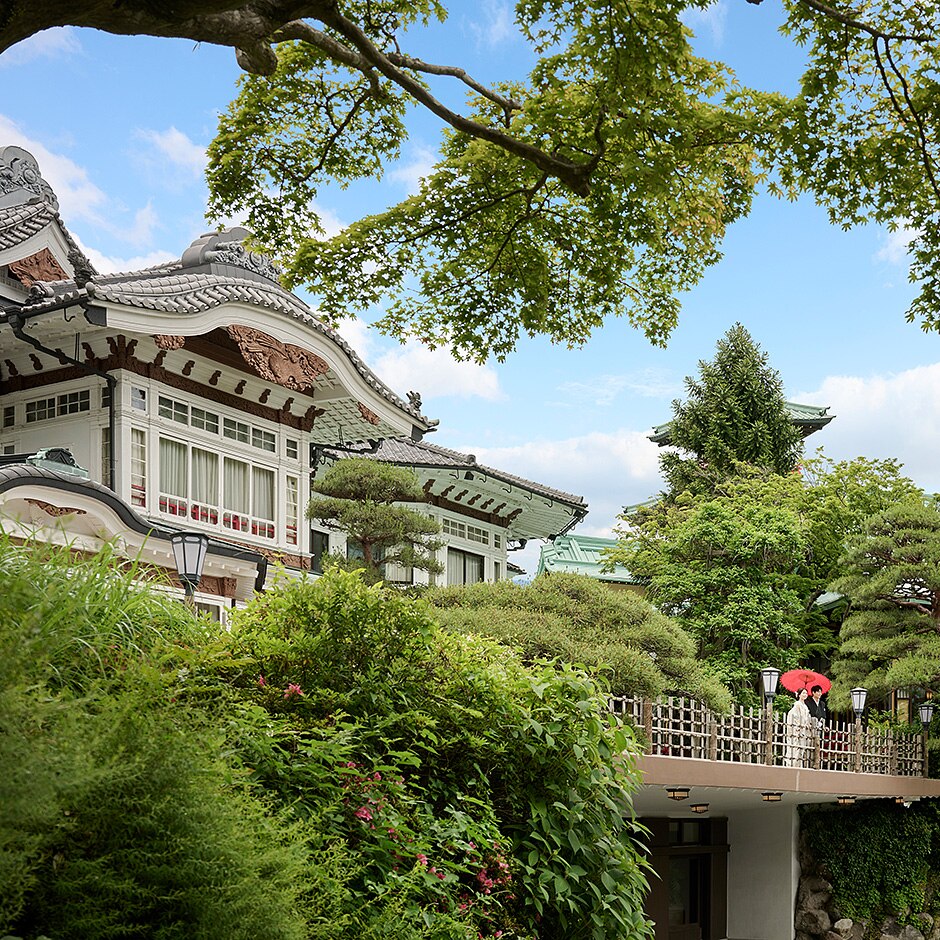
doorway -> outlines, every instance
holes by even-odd
[[[667,887],[669,911],[668,940],[712,940],[709,936],[709,903],[711,855],[674,855],[669,858]]]

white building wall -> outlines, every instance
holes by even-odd
[[[798,844],[798,816],[796,806],[782,804],[763,804],[758,808],[730,813],[728,819],[728,842],[731,847],[728,860],[728,937],[740,940],[794,940],[794,908],[799,879]]]

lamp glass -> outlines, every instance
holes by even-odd
[[[680,801],[687,799],[689,796],[690,788],[686,787],[666,787],[667,797],[673,800]]]
[[[860,716],[864,712],[867,700],[868,690],[862,687],[856,687],[851,690],[852,703],[856,716]]]
[[[762,689],[765,701],[771,699],[776,695],[777,685],[780,674],[780,670],[774,667],[768,667],[761,670],[761,677]]]
[[[855,796],[846,795],[837,797],[837,803],[840,805],[854,805],[856,801]]]
[[[696,804],[690,804],[690,810],[694,813],[699,814],[703,814],[708,812],[709,807],[709,803],[698,803]]]
[[[183,532],[172,535],[170,540],[173,549],[175,562],[180,579],[189,590],[194,590],[201,579],[209,542],[208,536],[201,533]]]
[[[933,717],[934,703],[929,700],[922,703],[918,706],[918,709],[920,720],[924,726],[929,726]]]
[[[763,802],[780,802],[782,799],[782,792],[776,791],[766,791],[761,794]]]

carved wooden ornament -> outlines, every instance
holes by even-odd
[[[68,275],[48,249],[44,247],[38,252],[20,260],[9,262],[9,271],[27,287],[38,281],[55,281],[68,279]]]
[[[358,409],[363,419],[376,427],[380,421],[380,417],[361,402],[357,402]]]
[[[247,326],[230,325],[227,332],[237,344],[243,358],[263,379],[292,390],[301,391],[314,388],[317,378],[327,373],[330,368],[325,360],[313,353],[296,345],[282,343],[264,332]]]
[[[58,518],[73,514],[82,515],[86,514],[86,511],[78,508],[56,506],[47,502],[40,500],[27,497],[26,502],[31,505],[35,506],[54,518]]]
[[[185,338],[181,336],[158,334],[154,336],[154,340],[158,348],[165,351],[170,351],[182,349],[185,344]]]

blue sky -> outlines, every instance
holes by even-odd
[[[420,390],[427,414],[442,421],[434,442],[475,454],[480,461],[586,497],[592,509],[580,532],[607,535],[619,509],[658,491],[657,449],[644,438],[652,426],[670,418],[670,404],[701,358],[711,358],[716,340],[737,320],[746,325],[782,374],[789,398],[829,406],[837,419],[810,440],[834,457],[898,457],[921,486],[940,491],[940,337],[903,320],[913,290],[908,283],[903,235],[871,228],[845,232],[828,224],[824,213],[807,200],[789,204],[762,195],[748,219],[735,225],[725,242],[725,257],[685,299],[680,325],[666,349],[654,348],[625,322],[611,321],[578,351],[528,339],[504,364],[455,365],[444,352],[397,345],[356,321],[342,331],[384,380],[398,391]],[[0,145],[15,144],[31,149],[59,196],[64,220],[101,269],[126,270],[177,257],[205,228],[204,152],[239,74],[231,51],[185,42],[112,36],[84,30],[51,30],[0,56]],[[793,92],[801,69],[800,53],[775,33],[781,10],[774,0],[757,5],[721,0],[691,22],[701,54],[729,61],[744,83]],[[513,31],[511,5],[495,0],[458,8],[448,25],[423,35],[411,51],[432,61],[464,65],[484,82],[524,66],[527,53]],[[404,197],[433,159],[439,127],[433,117],[416,113],[401,162],[383,181],[322,193],[317,205],[332,229]],[[537,555],[530,548],[519,561],[533,571]]]

